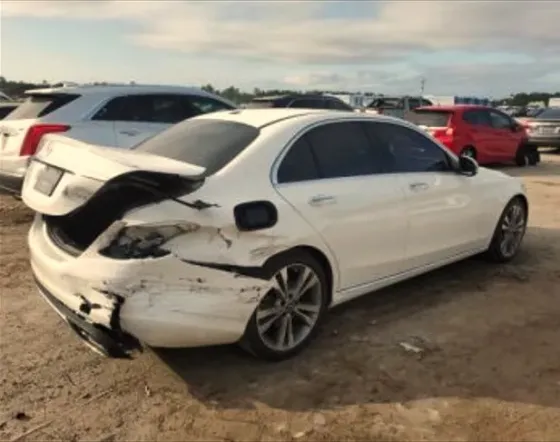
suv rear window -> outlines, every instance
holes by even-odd
[[[206,168],[206,177],[213,174],[224,167],[255,140],[260,133],[259,129],[245,124],[235,122],[213,119],[194,119],[181,122],[137,145],[135,150],[149,153],[177,160]]]
[[[39,118],[45,116],[54,111],[66,105],[80,97],[78,94],[34,94],[28,95],[27,99],[5,118],[6,120],[29,119]]]
[[[451,112],[447,111],[418,110],[414,110],[410,117],[412,122],[417,125],[427,126],[428,127],[447,127],[448,125],[451,114]]]

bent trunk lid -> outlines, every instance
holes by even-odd
[[[46,137],[32,161],[25,177],[21,196],[26,205],[39,213],[56,216],[66,215],[84,204],[109,181],[132,172],[144,172],[178,176],[196,181],[202,179],[206,168],[151,154],[90,145],[58,135],[52,135]]]

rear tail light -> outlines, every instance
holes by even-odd
[[[454,128],[450,127],[446,127],[448,128],[443,128],[434,130],[433,129],[432,134],[434,137],[443,136],[452,137],[454,134]]]
[[[42,137],[47,134],[65,132],[69,130],[71,126],[59,124],[37,124],[30,127],[27,132],[23,141],[20,151],[20,156],[30,156],[35,154]]]

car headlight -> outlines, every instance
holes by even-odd
[[[161,248],[161,246],[176,237],[193,231],[197,229],[199,225],[191,224],[178,224],[174,225],[155,226],[153,225],[147,226],[141,225],[124,227],[118,233],[108,246],[99,251],[100,255],[115,259],[132,259],[155,258],[162,257],[170,254],[170,252]]]

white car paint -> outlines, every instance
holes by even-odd
[[[78,98],[41,117],[21,119],[8,118],[0,121],[0,184],[3,177],[23,180],[31,155],[21,155],[20,151],[26,135],[32,126],[39,124],[59,124],[69,126],[69,129],[63,132],[63,136],[93,144],[116,148],[128,149],[171,126],[171,124],[138,121],[132,122],[111,120],[103,121],[92,119],[98,111],[115,98],[148,95],[166,95],[186,97],[202,97],[211,99],[227,108],[236,108],[234,104],[220,97],[197,88],[189,87],[154,85],[83,86],[79,85],[45,89],[36,89],[28,91],[29,97],[45,97],[53,94],[68,95],[76,94]]]
[[[292,143],[311,127],[340,121],[381,122],[404,126],[422,134],[414,125],[394,118],[371,115],[297,109],[259,109],[213,113],[189,121],[216,120],[237,122],[260,128],[260,134],[250,145],[219,171],[207,177],[202,185],[186,195],[131,209],[114,221],[77,257],[61,248],[48,233],[44,215],[67,217],[96,198],[106,182],[138,170],[158,172],[196,178],[205,172],[202,167],[145,153],[109,150],[53,136],[41,147],[25,180],[22,194],[24,202],[38,213],[29,233],[30,263],[40,287],[90,323],[113,330],[115,314],[121,329],[148,345],[159,347],[188,347],[237,342],[242,336],[253,313],[272,282],[226,270],[222,267],[259,268],[278,253],[301,246],[316,250],[326,258],[332,270],[332,306],[380,288],[483,251],[488,247],[501,212],[513,196],[526,194],[521,180],[482,167],[475,176],[436,172],[388,174],[311,181],[289,184],[276,184],[276,169]],[[99,253],[117,238],[122,227],[149,227],[170,237],[160,248],[170,253],[164,256],[139,259],[113,259]],[[279,213],[277,224],[268,229],[251,232],[239,231],[233,218],[233,208],[242,201],[272,201]],[[42,195],[35,190],[39,173],[51,164],[66,171],[51,196]],[[98,305],[89,313],[79,313],[83,302]],[[200,210],[186,206],[198,200],[210,205]]]

